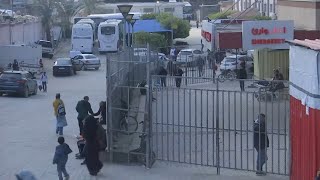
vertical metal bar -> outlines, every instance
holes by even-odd
[[[209,166],[209,139],[208,141],[209,135],[209,92],[207,89],[206,98],[207,96],[206,101],[206,116],[207,114],[206,121],[206,132],[207,138],[206,136],[207,140],[206,138],[207,141],[206,143],[207,145],[207,166]]]
[[[278,135],[278,173],[280,173],[280,139],[281,141],[280,136],[280,131],[281,123],[280,125],[281,116],[280,103],[278,100],[277,104],[278,102],[278,120],[277,118],[278,122],[278,132],[277,137]]]
[[[278,173],[280,173],[280,139],[281,141],[280,136],[280,129],[281,125],[280,123],[281,117],[280,102],[281,101],[276,102],[278,103]]]
[[[284,159],[285,157],[284,166],[284,174],[286,174],[287,170],[287,130],[286,132],[287,126],[287,102],[288,101],[284,100],[285,104],[284,117],[285,122],[284,123]]]
[[[225,123],[224,119],[225,120],[224,116],[225,112],[225,106],[224,108],[225,104],[224,100],[225,98],[225,91],[221,91],[222,97],[222,101],[221,106],[222,104],[222,111],[221,109],[222,115],[222,143],[223,141],[222,146],[223,150],[221,151],[223,152],[222,157],[223,161],[222,166],[225,167],[226,167],[225,164],[225,142],[224,144],[225,140]]]
[[[178,108],[177,112],[178,118],[177,117],[178,121],[178,161],[180,164],[181,160],[180,145],[180,139],[181,141],[180,136],[181,136],[180,131],[180,125],[181,127],[180,122],[180,90],[178,87],[177,91],[178,89]]]
[[[201,103],[200,110],[201,116],[200,127],[201,125],[200,131],[201,129],[200,134],[201,138],[200,136],[200,141],[201,147],[200,145],[201,151],[201,165],[203,165],[203,90],[200,91],[201,95],[200,93],[201,97],[200,95],[201,99],[200,98]]]
[[[162,160],[164,160],[164,97],[163,92],[164,92],[162,88],[161,89],[161,150]]]
[[[167,114],[167,119],[166,123],[168,124],[166,124],[167,130],[167,134],[166,132],[167,136],[167,142],[166,144],[167,148],[167,152],[166,156],[167,154],[167,158],[168,162],[170,160],[169,147],[170,142],[169,135],[169,98],[168,87],[166,87],[166,95],[167,101],[166,99],[167,104],[166,102],[167,112],[166,110]]]
[[[243,122],[242,105],[243,105],[242,101],[242,97],[243,93],[241,93],[243,92],[239,93],[240,97],[240,163],[241,161],[240,167],[242,171],[243,167],[243,140],[242,136],[243,132],[243,127],[242,129]]]
[[[237,111],[237,104],[236,104],[237,102],[236,97],[237,99],[236,94],[237,96],[236,91],[234,91],[234,145],[235,151],[234,156],[235,154],[234,162],[234,164],[235,162],[234,167],[237,168],[237,128],[236,124],[238,123],[236,123],[237,117],[236,119],[237,115],[236,113]]]
[[[253,95],[252,97],[252,120],[256,119],[255,118],[255,100]],[[253,147],[252,155],[253,153],[253,159],[252,157],[253,163],[253,171],[255,168],[255,149],[253,145],[252,149]],[[254,130],[252,134],[253,136],[254,134]],[[253,131],[253,127],[251,127],[252,129]],[[260,91],[259,92],[260,94]]]
[[[191,109],[192,105],[191,107],[192,102],[191,104],[192,100],[191,102],[192,91],[193,90],[189,89],[189,128],[190,126],[189,139],[190,139],[189,142],[189,162],[191,165],[192,159],[192,115],[191,110],[192,108]]]
[[[175,88],[170,89],[172,90],[172,97],[171,95],[172,103],[172,153],[173,161],[175,161],[175,130],[174,132],[175,124],[175,119],[174,115],[175,109],[175,101],[174,97],[175,98],[174,94],[175,90]]]
[[[182,162],[186,163],[186,90],[184,87],[184,89],[183,92],[184,90],[183,97],[184,95],[184,100],[183,104],[184,108],[182,109],[184,109],[183,118],[184,116],[183,121],[183,135],[184,139],[183,137],[184,142],[183,140],[184,144],[183,142],[184,146],[184,161]],[[190,105],[190,102],[189,103]]]
[[[148,43],[147,45],[148,52],[147,57],[147,80],[149,87],[148,85],[147,94],[147,112],[148,122],[147,120],[148,127],[146,131],[147,131],[147,135],[148,139],[147,138],[146,153],[146,168],[151,168],[151,161],[150,155],[153,150],[152,147],[152,113],[151,115],[152,107],[152,81],[150,77],[150,47]],[[130,38],[128,35],[128,42]]]
[[[274,117],[273,119],[274,115],[274,98],[272,95],[271,101],[272,99],[271,108],[272,108],[271,111],[271,142],[272,140],[271,147],[271,161],[272,165],[271,168],[271,172],[274,173],[274,162],[273,164],[274,156]]]
[[[219,145],[220,147],[219,140],[219,84],[217,80],[216,87],[217,91],[216,98],[216,130],[217,128],[216,133],[216,152],[218,153],[216,153],[217,175],[220,175],[220,150]]]
[[[156,101],[155,114],[156,118],[155,116],[156,124],[155,122],[156,137],[156,154],[158,157],[159,153],[159,131],[158,126],[159,122],[158,117],[158,110],[159,112],[158,106],[158,102],[160,101]],[[156,99],[158,99],[158,92],[156,89],[155,94]],[[157,77],[154,77],[151,79],[156,80]]]
[[[228,91],[228,161],[229,165],[228,163],[228,168],[231,168],[231,113],[230,115],[231,111],[230,102],[231,102],[230,97],[230,91]]]
[[[265,133],[264,131],[265,135],[265,146],[267,142],[267,133],[268,125],[268,121],[265,121]],[[265,163],[266,161],[265,166],[265,172],[269,172],[266,170],[268,169],[268,165],[267,156],[265,158]],[[265,114],[267,114],[268,110],[267,105],[268,105],[266,100],[265,102]],[[267,148],[265,148],[266,150],[267,152]],[[266,145],[265,147],[267,147]]]
[[[247,159],[246,161],[247,165],[247,170],[249,170],[249,113],[248,115],[249,111],[248,113],[249,109],[248,111],[249,107],[247,106],[249,106],[248,99],[248,92],[246,92],[246,141],[247,139],[246,146],[247,151],[246,155]]]
[[[195,117],[194,116],[195,120],[195,162],[197,165],[197,155],[198,157],[197,145],[198,141],[197,140],[197,132],[198,126],[197,119],[198,121],[197,116],[197,112],[198,114],[197,109],[197,102],[198,104],[197,95],[198,94],[197,90],[193,91],[195,92],[195,115],[194,113]]]
[[[111,74],[110,69],[111,71],[111,67],[110,62],[111,64],[110,56],[109,58],[107,54],[106,56],[106,62],[107,86],[107,108],[107,124],[107,131],[108,137],[107,135],[108,140],[108,144],[109,158],[112,163],[113,159],[113,133],[112,129],[113,125],[112,120],[112,94],[111,89],[112,91],[111,82]]]

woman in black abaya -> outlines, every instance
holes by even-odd
[[[86,142],[85,149],[85,159],[87,167],[89,171],[90,175],[96,176],[97,174],[101,169],[103,165],[100,161],[99,158],[99,149],[100,151],[99,142],[97,136],[98,123],[97,119],[92,116],[88,116],[85,120],[83,134],[84,138]]]

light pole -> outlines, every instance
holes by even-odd
[[[130,23],[132,27],[132,37],[131,44],[133,48],[134,42],[134,24],[135,24],[137,20],[135,19],[131,19]]]
[[[126,21],[129,25],[131,23],[132,17],[133,19],[134,14],[128,14],[126,17]],[[128,27],[128,36],[127,34],[128,40],[128,45],[130,48],[130,25]]]
[[[126,18],[130,11],[133,5],[119,5],[117,6],[124,19],[124,23],[123,28],[124,26],[123,33],[123,47],[125,47],[126,41],[125,42],[126,32]]]

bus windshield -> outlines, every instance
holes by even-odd
[[[76,36],[82,37],[91,36],[93,34],[92,29],[88,28],[74,28],[73,31],[73,35]]]
[[[184,6],[183,9],[183,14],[192,14],[193,13],[192,10],[192,6]]]
[[[105,27],[101,27],[101,34],[106,35],[110,35],[115,34],[115,27],[112,27],[109,26]]]

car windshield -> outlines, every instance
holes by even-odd
[[[235,62],[237,60],[234,58],[227,58],[226,57],[225,62]]]
[[[56,64],[59,65],[71,65],[71,61],[70,60],[66,60],[62,59],[61,60],[57,60]]]
[[[42,47],[51,48],[52,48],[52,43],[48,41],[39,41],[39,43]]]
[[[181,53],[180,51],[181,55],[192,55],[192,52],[188,51],[181,51]]]
[[[192,52],[195,54],[201,54],[203,53],[199,50],[196,50]]]
[[[21,74],[13,73],[4,73],[0,75],[0,79],[21,79]]]
[[[88,59],[96,59],[96,56],[92,55],[85,55],[85,58]]]

